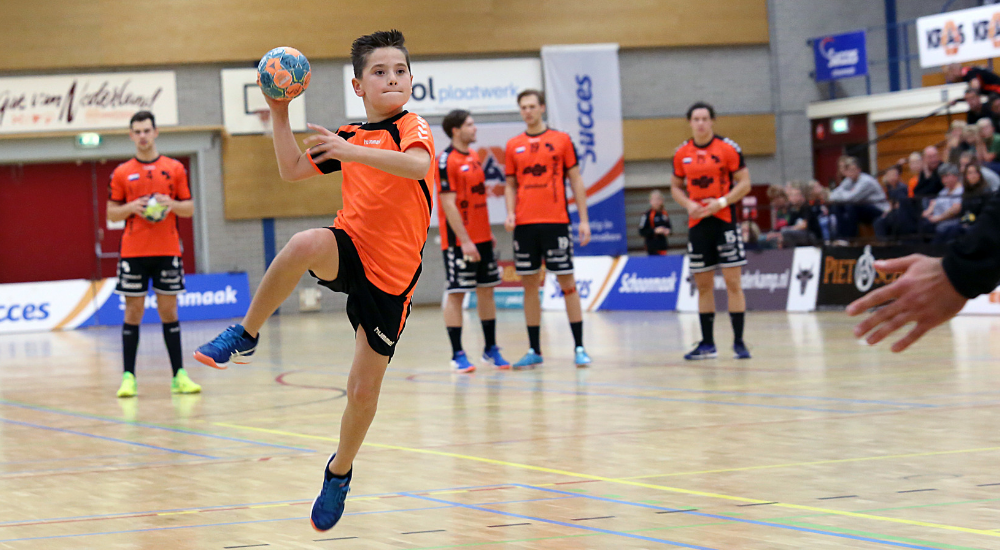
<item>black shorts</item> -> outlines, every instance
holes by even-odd
[[[367,277],[363,263],[350,236],[342,229],[330,227],[336,238],[339,252],[339,270],[337,278],[332,281],[322,280],[310,271],[311,275],[317,279],[319,284],[334,291],[348,294],[346,310],[356,332],[359,326],[363,329],[369,344],[375,352],[391,359],[411,308],[410,295],[420,274],[419,267],[408,289],[402,295],[392,295],[378,288]]]
[[[478,287],[490,287],[499,285],[502,280],[497,258],[492,241],[482,243],[477,243],[476,246],[481,258],[480,262],[466,262],[461,247],[455,246],[442,251],[443,255],[447,282],[446,293],[470,292]]]
[[[126,296],[146,296],[149,289],[149,280],[152,279],[152,287],[157,294],[176,295],[185,291],[183,268],[181,257],[172,256],[152,256],[148,257],[137,257],[121,258],[118,263],[118,280],[115,293]]]
[[[570,226],[566,224],[528,224],[515,226],[513,240],[516,272],[521,276],[540,272],[543,258],[548,271],[555,274],[572,274],[574,269],[573,259],[572,239],[570,235]]]
[[[746,265],[747,261],[745,249],[740,228],[734,223],[726,222],[714,216],[702,220],[689,229],[689,238],[688,249],[690,272],[695,273],[710,271],[718,267],[736,267]]]

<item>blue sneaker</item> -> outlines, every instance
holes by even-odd
[[[256,339],[244,337],[244,326],[237,324],[229,327],[212,341],[197,348],[194,354],[195,359],[208,366],[219,369],[227,368],[229,361],[239,364],[249,364],[257,344]]]
[[[450,364],[452,371],[458,373],[470,373],[476,371],[476,366],[469,361],[465,352],[463,351],[459,351],[454,354]]]
[[[334,478],[329,469],[329,465],[335,457],[335,453],[330,458],[324,470],[324,482],[320,493],[314,502],[311,512],[310,521],[314,529],[321,532],[326,531],[335,526],[342,516],[344,512],[346,496],[350,490],[349,486],[352,476],[353,468],[348,472],[346,479]]]
[[[543,357],[539,354],[537,354],[533,348],[529,348],[528,352],[519,360],[513,364],[513,368],[517,370],[524,369],[530,369],[543,363]]]
[[[717,358],[718,354],[715,345],[708,345],[700,342],[699,345],[692,351],[684,356],[684,360],[700,360]]]
[[[503,358],[500,352],[500,348],[495,345],[485,350],[482,356],[482,360],[494,366],[495,368],[503,370],[508,370],[511,368],[511,364]]]
[[[734,359],[750,359],[751,355],[746,346],[744,342],[738,342],[733,345],[734,355]]]
[[[592,361],[590,357],[585,350],[583,346],[577,346],[575,349],[575,363],[577,367],[585,367],[591,363]]]

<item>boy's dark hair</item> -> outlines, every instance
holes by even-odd
[[[448,113],[442,120],[442,127],[447,136],[451,139],[454,130],[461,127],[471,114],[469,111],[461,109],[456,109]]]
[[[154,129],[156,128],[156,124],[154,115],[149,111],[144,110],[136,112],[130,119],[129,126],[130,130],[131,130],[133,123],[142,121],[146,120],[150,120]]]
[[[691,120],[694,111],[698,109],[707,109],[711,118],[713,121],[716,117],[714,108],[709,104],[705,102],[699,101],[690,106],[686,113],[687,120]]]
[[[527,89],[520,92],[517,96],[517,103],[520,104],[520,101],[525,97],[530,95],[534,95],[538,100],[541,107],[546,105],[544,92],[538,90],[532,89]]]
[[[408,70],[410,69],[410,59],[408,51],[405,46],[405,39],[402,33],[395,29],[388,31],[380,31],[359,37],[352,43],[351,52],[351,59],[355,77],[361,79],[369,55],[378,48],[391,47],[399,49],[404,53]]]

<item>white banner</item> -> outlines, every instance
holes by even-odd
[[[130,117],[137,111],[148,110],[154,113],[158,126],[178,125],[177,97],[174,71],[168,71],[131,73],[108,73],[0,78],[0,133],[9,133],[120,128],[127,128]]]
[[[923,17],[917,19],[917,37],[921,67],[933,67],[962,62],[987,59],[1000,56],[1000,5],[987,5],[980,7],[955,11]]]
[[[258,71],[252,67],[242,69],[224,69],[220,71],[223,108],[223,120],[226,131],[230,134],[261,134],[270,132],[270,120],[265,124],[257,113],[269,109],[260,88],[256,82]],[[289,103],[289,118],[293,132],[306,132],[305,97],[310,93],[306,92]]]
[[[797,247],[794,252],[791,275],[793,279],[790,285],[787,303],[787,312],[808,312],[815,311],[816,307],[821,270],[822,250],[816,247]]]
[[[539,59],[535,58],[413,62],[410,67],[413,78],[413,93],[405,108],[422,116],[444,115],[455,109],[470,110],[473,114],[488,113],[519,112],[516,97],[524,89],[541,89],[541,72]],[[343,68],[343,75],[346,115],[352,121],[363,121],[366,117],[363,100],[355,94],[351,81],[354,76],[353,66],[347,63]]]
[[[999,287],[991,293],[982,295],[974,299],[968,301],[959,314],[1000,315],[1000,287]]]
[[[75,280],[33,283],[0,284],[0,334],[68,329],[76,328],[91,317],[110,296],[115,286],[115,279],[106,279],[101,281]]]
[[[624,201],[624,157],[620,78],[617,43],[567,46],[544,46],[541,51],[544,67],[548,124],[552,127],[568,133],[576,146],[580,170],[587,190],[588,210],[592,232],[592,243],[585,247],[577,246],[576,252],[583,255],[618,255],[627,253],[627,236],[629,229],[626,225]],[[579,221],[575,204],[570,204],[570,212],[574,225]]]

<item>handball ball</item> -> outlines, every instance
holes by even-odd
[[[296,97],[305,91],[309,84],[311,76],[310,64],[304,55],[296,49],[289,47],[279,47],[271,50],[263,56],[258,65],[258,77],[257,82],[264,94],[274,99],[289,100]]]
[[[155,197],[151,197],[147,203],[145,210],[143,212],[143,218],[151,222],[158,222],[163,220],[166,216],[167,212],[167,208],[165,205],[158,203]]]

